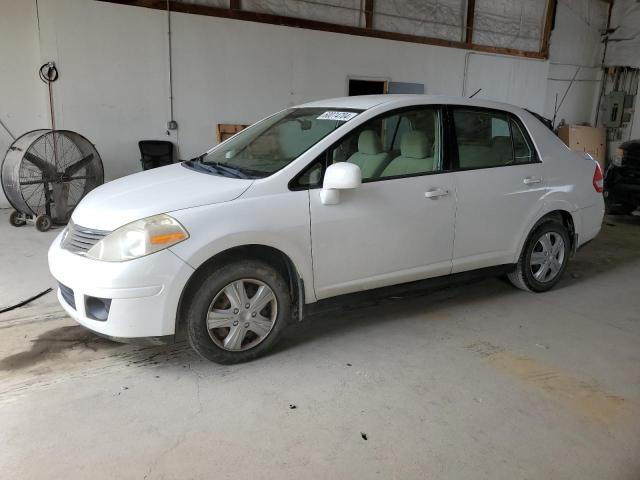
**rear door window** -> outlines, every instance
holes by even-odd
[[[535,162],[536,157],[532,142],[520,123],[511,114],[494,110],[468,109],[461,107],[453,109],[453,120],[458,152],[458,168],[466,169],[486,168]]]
[[[453,114],[458,150],[459,168],[464,169],[495,167],[513,163],[514,159],[508,116],[501,113],[488,111],[455,109]]]

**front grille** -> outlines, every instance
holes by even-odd
[[[74,291],[70,288],[66,286],[61,283],[59,283],[59,287],[60,289],[61,295],[68,305],[70,305],[75,311],[76,307],[74,293]]]
[[[96,230],[77,225],[70,221],[68,225],[68,230],[62,242],[61,247],[75,254],[83,255],[94,245],[111,232],[108,231]]]

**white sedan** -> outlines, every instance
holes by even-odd
[[[573,251],[599,234],[604,210],[601,169],[592,158],[570,151],[540,120],[521,108],[492,102],[435,96],[387,95],[343,98],[313,102],[283,110],[255,124],[193,160],[124,177],[92,191],[74,211],[71,222],[54,241],[49,252],[50,270],[59,283],[58,298],[65,310],[81,324],[99,334],[121,341],[148,339],[166,343],[184,331],[192,347],[205,358],[224,364],[253,359],[273,346],[288,321],[302,319],[321,300],[367,290],[382,295],[392,286],[482,274],[506,275],[516,287],[533,292],[545,292],[558,282]]]

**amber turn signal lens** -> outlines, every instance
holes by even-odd
[[[154,236],[150,238],[150,243],[155,245],[159,245],[169,243],[174,243],[178,241],[182,240],[186,238],[186,234],[182,232],[176,232],[174,233]]]

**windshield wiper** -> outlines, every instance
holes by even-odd
[[[248,179],[252,178],[243,171],[243,170],[238,167],[234,167],[218,162],[213,161],[207,162],[201,162],[205,165],[212,166],[216,168],[220,171],[222,171],[232,175],[238,178],[244,179]]]
[[[196,158],[195,159],[187,160],[189,161],[185,162],[187,164],[191,167],[197,170],[202,170],[206,172],[217,174],[221,173],[220,172],[217,168],[211,165],[208,165],[200,161]]]
[[[186,163],[195,168],[201,168],[209,172],[223,175],[241,179],[250,179],[263,178],[268,175],[266,172],[234,166],[216,161],[213,160],[207,161],[204,160],[208,153],[204,153],[189,160]]]
[[[221,174],[224,176],[229,176],[241,179],[248,179],[252,178],[239,168],[233,167],[214,161],[203,161],[207,154],[206,153],[190,159],[187,163],[195,168],[199,168],[211,173],[217,174]]]

